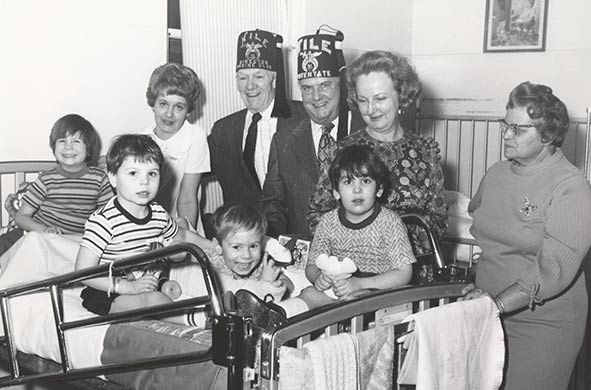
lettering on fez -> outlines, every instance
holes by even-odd
[[[320,47],[319,45],[315,43],[315,39],[313,37],[302,40],[300,51],[322,51],[327,53],[330,54],[332,53],[331,46],[331,41],[324,40],[320,40]]]
[[[257,68],[269,70],[272,70],[272,68],[267,60],[258,59],[250,60],[246,59],[243,59],[239,60],[239,67],[242,68]]]
[[[298,80],[306,78],[310,78],[329,77],[333,77],[330,70],[319,70],[317,71],[300,73],[298,76]]]
[[[254,41],[260,44],[264,47],[267,48],[268,43],[269,43],[268,39],[259,37],[257,32],[249,32],[242,37],[242,42],[241,47],[246,47],[247,43],[247,41]]]

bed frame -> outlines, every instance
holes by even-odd
[[[252,319],[240,317],[226,305],[210,268],[209,261],[200,248],[190,244],[179,244],[122,260],[117,263],[117,270],[148,263],[157,259],[180,253],[189,253],[202,267],[209,295],[167,305],[69,322],[63,321],[60,290],[85,279],[108,274],[108,266],[99,266],[50,279],[16,287],[0,290],[0,307],[6,336],[0,339],[0,360],[7,364],[11,374],[0,379],[0,387],[21,384],[62,382],[77,388],[115,390],[124,389],[122,385],[96,378],[100,375],[212,360],[216,364],[227,367],[228,389],[244,388],[243,378],[245,373],[259,379],[260,383],[251,382],[253,388],[271,386],[276,380],[279,368],[278,357],[273,352],[279,344],[298,338],[298,345],[314,337],[304,335],[304,329],[317,334],[319,327],[324,327],[323,333],[328,335],[337,331],[333,321],[348,319],[351,323],[351,331],[360,331],[363,327],[363,317],[386,308],[392,313],[392,306],[409,307],[411,296],[415,309],[424,309],[432,304],[431,299],[448,300],[458,295],[461,285],[421,287],[417,290],[382,291],[333,305],[327,310],[316,310],[296,317],[283,327],[265,330],[259,344],[254,340]],[[212,346],[208,351],[161,358],[154,358],[128,363],[80,369],[73,369],[70,364],[64,336],[66,330],[78,327],[136,319],[188,307],[207,305],[211,305],[212,317]],[[9,306],[10,297],[39,289],[48,290],[51,294],[56,327],[62,360],[61,364],[36,356],[17,351],[12,340]],[[13,162],[0,162],[0,196],[3,205],[8,194],[16,192],[21,182],[34,180],[39,172],[55,167],[55,161],[18,161]],[[431,235],[432,246],[437,249],[430,260],[438,270],[445,266],[437,240]],[[408,215],[403,217],[404,223],[428,226],[421,215]],[[2,226],[7,224],[9,217],[4,209],[0,221]],[[272,367],[270,372],[265,367]],[[253,365],[258,356],[259,360]]]
[[[186,308],[207,306],[211,309],[214,332],[221,336],[220,340],[237,336],[227,331],[226,326],[233,321],[224,317],[221,290],[211,268],[208,258],[200,248],[192,244],[182,243],[120,260],[110,266],[106,264],[74,272],[48,279],[7,288],[0,290],[0,309],[5,336],[0,339],[4,351],[9,355],[4,359],[9,362],[11,375],[0,378],[0,387],[31,383],[46,383],[58,381],[69,381],[120,372],[201,362],[211,360],[213,356],[212,350],[218,350],[216,359],[231,366],[233,361],[223,354],[225,350],[212,340],[212,347],[204,351],[186,353],[178,355],[144,359],[133,362],[117,363],[87,368],[72,368],[67,348],[65,334],[66,330],[101,324],[109,324],[117,322],[134,320],[149,316],[164,314]],[[190,258],[201,266],[208,295],[156,306],[73,321],[65,321],[61,291],[83,280],[120,272],[126,269],[149,264],[163,258],[173,258],[180,262]],[[10,306],[10,298],[40,290],[48,290],[50,294],[62,364],[52,363],[48,365],[47,360],[32,355],[20,354],[16,349],[14,342]],[[105,382],[100,380],[85,383],[83,388],[103,389],[120,387],[105,387]],[[25,375],[21,369],[21,362],[26,363],[25,371],[34,373]],[[230,374],[234,370],[229,370],[228,380],[235,381]],[[192,256],[179,256],[180,254],[188,254]],[[229,343],[221,341],[222,346]],[[55,370],[57,364],[60,370]]]
[[[451,283],[422,286],[418,286],[387,290],[378,290],[363,294],[349,300],[309,311],[292,318],[286,323],[276,328],[268,328],[262,333],[256,366],[259,368],[255,379],[256,387],[265,390],[273,390],[278,389],[278,381],[281,369],[279,351],[281,346],[289,345],[295,347],[300,348],[306,343],[320,337],[327,337],[338,334],[344,329],[351,333],[357,333],[376,326],[394,326],[396,339],[408,331],[407,323],[402,323],[403,319],[410,314],[422,311],[432,307],[443,305],[457,300],[466,284]],[[401,345],[399,343],[394,360],[400,362]]]

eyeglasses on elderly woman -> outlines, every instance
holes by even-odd
[[[514,136],[519,136],[525,134],[529,129],[537,127],[535,126],[537,125],[529,124],[522,124],[508,123],[503,119],[501,119],[498,121],[501,132],[504,134],[506,133],[508,129],[512,132]]]

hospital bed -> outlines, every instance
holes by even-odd
[[[193,262],[199,262],[203,271],[203,278],[208,288],[208,295],[168,305],[99,317],[82,315],[72,319],[67,316],[68,303],[79,290],[68,291],[81,280],[115,271],[102,266],[18,285],[0,290],[0,309],[3,315],[4,336],[0,341],[0,358],[12,374],[0,379],[0,386],[34,383],[49,383],[65,381],[81,388],[98,389],[143,388],[147,384],[158,387],[155,383],[171,374],[165,367],[180,368],[174,377],[209,377],[207,381],[202,379],[197,388],[221,386],[232,388],[243,388],[243,383],[254,388],[269,386],[276,380],[279,368],[278,357],[273,351],[278,345],[292,339],[304,340],[316,338],[319,333],[330,335],[340,326],[328,323],[329,319],[348,321],[349,325],[341,325],[341,331],[357,331],[370,325],[372,317],[378,322],[398,311],[405,314],[428,307],[436,301],[441,304],[458,295],[461,285],[441,286],[425,286],[415,290],[373,292],[366,296],[335,304],[325,310],[312,311],[291,319],[285,328],[265,329],[260,339],[254,341],[252,319],[239,316],[225,305],[215,279],[211,275],[208,259],[198,247],[187,244],[160,249],[147,255],[135,256],[117,264],[118,269],[144,264],[172,254],[188,253]],[[36,353],[34,346],[27,345],[24,352],[17,347],[12,309],[21,305],[10,302],[32,292],[45,294],[46,303],[31,305],[40,308],[45,305],[52,315],[50,321],[57,338],[56,343],[42,349],[52,349],[52,353]],[[40,171],[50,169],[55,163],[48,161],[21,161],[17,162],[0,162],[0,194],[3,205],[8,194],[16,192],[22,183],[33,181]],[[211,329],[197,329],[180,325],[172,325],[152,318],[167,312],[177,312],[183,308],[208,305],[211,311]],[[88,361],[81,365],[69,350],[69,346],[91,341],[104,343],[100,366],[88,366]],[[92,332],[68,340],[67,334],[95,327],[102,329],[100,336],[92,336]],[[168,357],[140,355],[170,344]],[[426,224],[425,220],[419,215],[404,216],[405,223]],[[436,270],[446,264],[438,251],[432,261]],[[10,217],[4,209],[0,221],[6,226]],[[312,334],[305,336],[302,329],[309,329]],[[141,339],[149,339],[145,346],[141,346]],[[191,379],[180,379],[180,383],[189,383]],[[125,361],[115,362],[117,355]],[[431,237],[433,247],[439,244]],[[244,376],[255,380],[242,381]],[[38,335],[39,340],[47,335]]]

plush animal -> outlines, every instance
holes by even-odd
[[[284,264],[289,264],[292,262],[292,258],[290,250],[280,244],[278,240],[267,236],[265,243],[265,251],[267,251],[270,257],[272,257],[276,262]]]
[[[334,280],[343,280],[349,278],[353,273],[357,271],[357,267],[353,261],[350,258],[346,257],[341,260],[334,256],[329,256],[325,254],[320,254],[316,261],[316,266],[324,273],[329,276]]]

